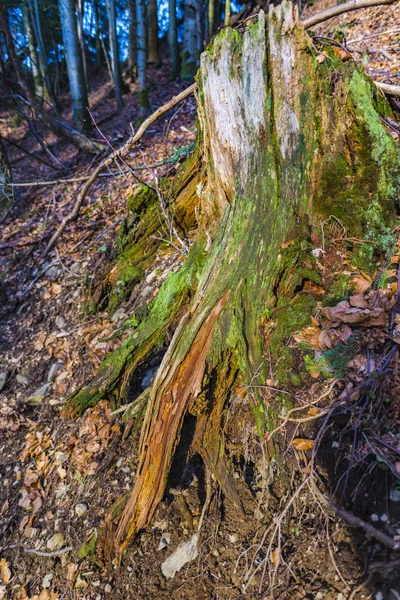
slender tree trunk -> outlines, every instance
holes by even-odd
[[[78,127],[79,131],[87,133],[91,130],[91,125],[90,116],[88,112],[88,101],[86,84],[84,74],[81,49],[79,41],[74,0],[59,0],[59,5],[65,51],[66,55],[69,84],[72,101],[72,109],[74,121]]]
[[[39,56],[39,66],[44,84],[45,99],[55,107],[56,105],[48,69],[48,62],[43,40],[41,23],[38,0],[30,0],[29,4],[31,16],[39,51],[38,58]]]
[[[138,82],[139,104],[139,117],[142,119],[149,113],[149,104],[147,88],[147,63],[146,34],[146,17],[145,4],[144,0],[136,0],[137,33],[137,48],[138,70]]]
[[[158,17],[157,0],[148,0],[147,4],[148,28],[148,62],[153,63],[159,63],[158,48]]]
[[[2,217],[2,213],[6,210],[7,211],[11,203],[13,195],[12,192],[12,188],[6,185],[12,183],[12,177],[7,155],[1,137],[0,138],[0,217]]]
[[[116,100],[117,106],[120,111],[123,107],[122,90],[122,81],[119,57],[119,51],[116,26],[116,11],[115,0],[107,0],[107,6],[109,21],[109,38],[110,42],[111,58],[113,77]]]
[[[38,98],[43,98],[44,95],[43,82],[39,68],[39,63],[38,54],[36,48],[35,38],[31,23],[31,20],[29,8],[27,0],[25,0],[23,6],[23,15],[25,27],[27,35],[29,50],[29,56],[34,88],[35,93]]]
[[[224,22],[224,26],[226,27],[230,25],[231,5],[231,1],[229,0],[225,0],[225,9]]]
[[[88,91],[89,87],[87,65],[87,59],[84,39],[83,30],[84,9],[84,5],[83,0],[77,0],[77,26],[79,42],[81,50],[84,77],[87,89]]]
[[[208,0],[208,39],[210,40],[212,37],[214,33],[215,25],[215,0]]]
[[[181,73],[181,79],[192,79],[197,71],[199,55],[198,50],[199,45],[198,36],[198,18],[197,16],[200,11],[200,8],[198,0],[186,0],[184,12],[184,28],[183,49]]]
[[[97,153],[103,149],[102,145],[91,142],[86,136],[72,128],[56,117],[44,109],[42,104],[38,101],[27,83],[25,76],[20,63],[17,57],[7,18],[3,3],[3,0],[0,0],[0,32],[3,32],[9,58],[15,72],[20,87],[26,99],[30,104],[37,118],[40,120],[59,136],[68,140],[81,149],[93,153]]]
[[[137,30],[136,7],[136,0],[129,0],[129,50],[128,48],[129,56],[128,60],[129,62],[129,69],[133,70],[137,65]]]
[[[180,63],[178,42],[177,33],[177,23],[176,4],[176,0],[169,0],[169,43],[171,66],[172,78],[177,79],[180,74]]]
[[[96,63],[96,67],[100,67],[102,62],[101,59],[101,55],[102,51],[101,42],[102,30],[101,32],[100,22],[99,5],[97,1],[93,2],[94,20],[94,29],[95,41]]]

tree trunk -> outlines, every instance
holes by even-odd
[[[23,15],[25,27],[27,35],[29,50],[29,56],[34,89],[35,94],[38,98],[43,99],[44,92],[43,87],[43,83],[39,67],[39,63],[34,34],[31,23],[31,19],[27,0],[25,0],[23,7]]]
[[[215,27],[215,1],[217,0],[208,0],[208,39],[209,41],[212,37],[214,33]]]
[[[0,0],[0,31],[3,33],[10,61],[14,70],[20,87],[36,116],[40,120],[53,131],[57,135],[66,139],[83,150],[92,153],[97,153],[103,150],[103,146],[92,142],[84,135],[69,126],[62,121],[45,110],[42,104],[37,99],[30,88],[27,82],[20,63],[17,57],[14,45],[10,31],[6,14],[2,0]]]
[[[136,8],[136,0],[129,0],[129,60],[128,58],[129,65],[129,69],[133,69],[137,64],[137,37]]]
[[[98,2],[94,2],[94,8],[93,6],[94,16],[94,27],[95,43],[96,61],[96,65],[98,68],[102,65],[101,56],[102,51],[101,42],[102,30],[100,22],[100,8]]]
[[[88,91],[89,87],[87,65],[87,60],[85,44],[83,30],[84,8],[84,4],[82,0],[77,0],[77,23],[78,37],[81,51],[82,59],[83,70],[85,83]]]
[[[158,48],[158,17],[157,0],[148,0],[147,6],[148,26],[148,63],[159,63]]]
[[[79,131],[87,133],[91,130],[91,122],[88,110],[88,101],[86,85],[84,74],[81,49],[79,41],[74,0],[59,0],[59,7],[63,34],[64,48],[66,55],[69,84],[72,101],[72,109],[74,122],[77,126]]]
[[[2,140],[0,136],[0,219],[3,215],[4,211],[8,210],[12,202],[13,195],[12,188],[6,185],[12,183],[12,177],[7,155]]]
[[[146,17],[145,4],[144,0],[136,0],[137,37],[137,51],[138,73],[139,112],[139,118],[141,119],[145,118],[149,111],[149,104],[147,88],[147,59],[146,36]]]
[[[177,35],[177,23],[176,4],[176,0],[169,0],[169,28],[168,32],[169,40],[170,57],[171,63],[171,73],[173,79],[177,79],[180,74],[180,63],[178,42]]]
[[[199,147],[202,160],[195,177],[178,176],[187,188],[178,192],[181,199],[187,193],[188,205],[196,205],[197,238],[180,270],[168,278],[149,307],[149,312],[124,345],[111,355],[89,387],[70,398],[69,410],[79,410],[127,384],[134,370],[166,342],[168,327],[180,318],[150,391],[139,446],[139,463],[134,487],[119,524],[115,542],[117,551],[122,551],[137,532],[148,525],[165,491],[169,470],[187,413],[197,417],[192,449],[200,455],[221,486],[226,497],[242,510],[238,494],[225,460],[223,437],[224,406],[233,398],[236,390],[250,384],[265,385],[273,367],[276,388],[293,390],[309,382],[300,349],[293,350],[288,343],[292,333],[308,325],[318,303],[310,283],[319,283],[312,249],[319,242],[324,221],[331,216],[341,220],[354,243],[351,261],[372,272],[377,258],[385,252],[392,227],[396,224],[400,175],[400,151],[384,127],[377,109],[388,116],[391,110],[370,80],[348,63],[343,63],[333,55],[321,63],[314,52],[312,42],[297,19],[297,9],[288,1],[272,9],[267,18],[261,10],[257,21],[246,27],[242,36],[237,30],[225,29],[202,56],[198,82]],[[255,388],[252,407],[260,435],[275,425],[284,404],[279,392],[267,406]],[[188,306],[182,318],[182,301]],[[135,246],[130,253],[134,265]]]
[[[38,64],[41,74],[42,80],[44,84],[45,100],[49,102],[54,108],[56,104],[52,88],[48,70],[48,65],[46,53],[43,40],[41,22],[38,1],[36,0],[30,0],[29,4],[31,17],[39,50],[38,57]]]
[[[198,14],[200,11],[200,5],[198,0],[188,0],[185,2],[184,15],[184,30],[183,49],[181,75],[181,79],[192,79],[196,73],[198,66],[198,60],[199,56],[198,49],[199,45],[198,34]]]
[[[230,25],[231,5],[231,4],[230,0],[225,0],[225,7],[224,22],[224,26],[226,27]]]
[[[119,51],[116,24],[116,11],[115,0],[107,0],[107,7],[109,19],[109,34],[111,54],[112,69],[115,93],[118,110],[122,110],[123,106],[122,91],[122,81],[119,57]]]

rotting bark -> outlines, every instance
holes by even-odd
[[[202,165],[207,177],[195,188],[198,196],[198,241],[192,251],[208,238],[207,251],[196,290],[165,354],[150,393],[140,442],[139,463],[134,488],[119,525],[114,546],[119,553],[142,527],[146,527],[164,493],[166,481],[185,415],[189,412],[198,418],[193,445],[226,494],[240,508],[240,503],[224,459],[224,449],[220,432],[224,406],[237,386],[246,385],[257,373],[256,384],[265,384],[271,366],[266,358],[266,348],[279,386],[296,388],[305,378],[287,341],[292,332],[308,324],[317,301],[304,282],[319,282],[314,266],[312,235],[318,235],[321,221],[333,215],[342,220],[351,235],[371,243],[358,244],[352,260],[368,269],[374,256],[384,252],[396,219],[396,205],[399,189],[400,159],[398,147],[386,131],[379,114],[389,115],[390,109],[371,81],[348,63],[342,63],[333,55],[320,65],[293,6],[287,2],[271,10],[267,19],[261,11],[256,22],[247,26],[243,35],[226,28],[201,57],[198,98]],[[253,410],[260,434],[274,424],[282,406],[278,395],[268,407],[254,391]],[[117,372],[112,373],[79,394],[81,408],[88,399],[97,400],[118,387],[122,371]],[[153,343],[136,346],[137,332],[131,338],[132,353],[124,358],[125,380],[155,347]],[[162,330],[178,317],[179,309],[163,322]],[[158,292],[161,300],[169,288],[169,280]],[[155,298],[150,315],[156,319]],[[189,268],[190,254],[181,269]],[[101,372],[113,362],[110,356]],[[147,319],[139,327],[147,328]]]

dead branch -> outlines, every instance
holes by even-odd
[[[314,479],[311,476],[311,487],[321,501],[338,516],[348,523],[352,527],[362,529],[364,533],[372,537],[386,546],[394,550],[400,550],[400,543],[388,535],[372,526],[371,524],[364,521],[351,512],[336,505],[320,491]]]
[[[50,251],[68,224],[76,218],[83,201],[92,185],[102,171],[113,163],[113,161],[119,158],[124,158],[135,144],[141,139],[148,128],[154,122],[161,116],[192,93],[197,89],[197,83],[194,83],[179,94],[173,97],[170,101],[159,108],[143,122],[136,133],[130,137],[124,145],[102,161],[94,171],[82,189],[71,212],[64,218],[59,227],[51,239],[46,248],[45,253]]]
[[[375,81],[375,85],[381,90],[385,93],[389,95],[400,97],[400,86],[393,85]]]
[[[304,28],[307,29],[339,15],[345,13],[365,8],[382,5],[393,4],[395,0],[356,0],[333,7],[306,19],[303,22]]]

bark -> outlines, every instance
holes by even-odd
[[[91,123],[90,116],[88,112],[88,100],[83,65],[81,49],[79,41],[77,25],[77,20],[75,12],[75,4],[74,0],[59,0],[59,6],[62,28],[63,38],[66,57],[70,91],[72,100],[72,109],[74,121],[79,131],[87,133],[91,130]]]
[[[201,8],[199,0],[186,0],[184,11],[184,29],[183,50],[181,74],[181,79],[192,79],[194,76],[197,70],[199,62],[199,54],[198,49],[200,44],[198,38],[199,33],[198,26],[198,19]]]
[[[231,5],[231,4],[230,0],[225,0],[225,7],[224,22],[224,26],[226,27],[230,25]]]
[[[0,218],[3,214],[3,211],[8,209],[11,204],[13,196],[12,192],[12,188],[6,185],[12,183],[12,177],[7,155],[6,151],[4,147],[2,139],[0,137]]]
[[[136,0],[129,0],[129,69],[133,69],[137,64],[137,45],[136,22]]]
[[[54,106],[56,105],[55,99],[53,93],[48,69],[47,58],[45,49],[43,39],[40,15],[38,1],[36,0],[30,0],[29,5],[31,17],[38,46],[38,64],[44,86],[45,98],[48,101]]]
[[[153,63],[159,63],[158,48],[158,19],[157,0],[148,0],[147,6],[148,28],[148,62]]]
[[[146,32],[146,17],[145,4],[144,0],[136,0],[137,35],[137,51],[138,73],[139,112],[139,118],[142,119],[149,113],[149,104],[147,86],[147,55]]]
[[[168,30],[171,67],[172,78],[177,79],[180,74],[180,62],[178,42],[177,35],[177,23],[176,4],[176,0],[169,0],[169,32]]]
[[[42,103],[38,101],[27,83],[25,76],[20,63],[17,57],[9,27],[6,14],[2,0],[0,0],[0,31],[3,33],[10,61],[15,73],[22,92],[29,103],[37,118],[52,130],[57,135],[66,139],[83,150],[92,153],[97,153],[103,150],[103,146],[92,142],[84,135],[72,128],[62,121],[44,109]]]
[[[171,323],[174,333],[150,391],[139,446],[139,463],[134,487],[119,524],[115,542],[116,552],[122,551],[137,532],[148,525],[165,491],[168,473],[187,413],[197,417],[192,445],[223,489],[225,496],[241,510],[240,501],[226,463],[222,435],[224,408],[233,398],[236,389],[254,382],[264,386],[273,368],[276,386],[293,390],[307,384],[307,374],[288,342],[293,332],[309,324],[317,303],[309,282],[320,283],[315,272],[312,241],[320,234],[322,222],[333,214],[347,227],[350,238],[374,243],[355,244],[351,261],[367,269],[373,267],[395,225],[399,190],[400,154],[397,146],[386,130],[377,109],[388,117],[390,109],[371,81],[351,65],[339,61],[332,53],[331,59],[320,63],[291,3],[286,2],[270,11],[267,19],[261,11],[256,22],[246,27],[243,34],[226,28],[202,56],[198,80],[199,139],[197,151],[202,158],[197,175],[188,181],[188,207],[196,206],[197,237],[181,269],[169,277],[150,306],[148,317],[144,318],[124,345],[108,358],[103,368],[87,389],[71,398],[70,409],[87,405],[127,385],[134,370],[165,343]],[[284,402],[279,392],[267,407],[255,389],[252,406],[260,435],[275,426]],[[185,187],[179,191],[183,211]],[[185,170],[179,179],[185,182]]]
[[[109,18],[109,34],[113,77],[116,100],[118,109],[122,110],[123,106],[122,91],[122,80],[119,56],[119,51],[116,24],[116,13],[115,0],[107,0],[107,7]]]
[[[214,33],[215,27],[215,0],[208,0],[208,39],[209,41],[212,37]]]
[[[39,62],[34,34],[31,23],[31,19],[27,0],[24,0],[23,13],[24,23],[28,41],[30,63],[35,95],[39,98],[43,98],[43,84],[39,67]]]

